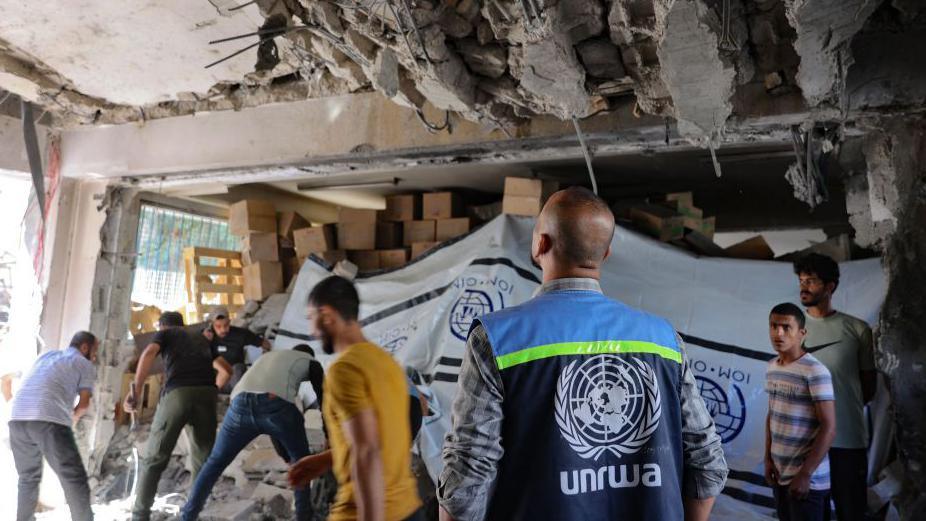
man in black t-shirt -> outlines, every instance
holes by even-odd
[[[227,308],[217,306],[210,315],[210,326],[203,331],[203,335],[209,340],[213,356],[221,356],[232,368],[232,376],[225,386],[219,388],[220,392],[229,393],[239,381],[247,369],[245,346],[260,346],[264,352],[271,350],[271,343],[247,329],[237,327],[230,324],[230,317]]]
[[[146,455],[139,478],[132,519],[136,521],[148,521],[159,481],[183,428],[189,427],[188,436],[191,443],[190,454],[194,479],[211,451],[215,439],[217,424],[216,412],[217,388],[225,385],[231,374],[231,367],[223,358],[213,355],[208,341],[200,335],[187,333],[183,328],[183,318],[178,312],[164,312],[159,319],[159,330],[140,356],[133,385],[136,392],[130,392],[124,403],[125,412],[135,412],[137,391],[141,389],[157,356],[161,355],[165,368],[165,381],[161,398],[156,410],[147,444]]]

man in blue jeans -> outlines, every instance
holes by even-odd
[[[214,485],[225,469],[234,459],[253,439],[262,434],[270,435],[287,453],[287,461],[293,463],[310,454],[304,424],[304,417],[297,405],[300,384],[310,379],[310,369],[315,361],[313,357],[302,349],[272,351],[264,354],[243,376],[232,392],[232,402],[224,418],[212,452],[195,480],[188,500],[182,511],[182,520],[195,521],[202,510]],[[309,487],[303,487],[295,491],[296,519],[300,521],[311,520],[312,512]]]

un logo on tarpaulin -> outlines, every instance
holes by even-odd
[[[734,384],[729,385],[733,392],[728,394],[721,386],[714,381],[703,376],[696,375],[700,394],[713,418],[717,432],[723,443],[728,443],[737,437],[742,430],[746,419],[746,406],[744,397],[738,386]]]
[[[661,401],[655,373],[647,363],[638,359],[625,359],[619,356],[606,354],[592,357],[580,364],[577,359],[563,369],[558,380],[555,396],[555,419],[565,440],[582,458],[597,459],[603,452],[610,452],[619,457],[623,454],[635,453],[645,445],[657,428],[661,414]]]
[[[479,317],[494,311],[494,305],[488,293],[484,291],[476,289],[468,289],[458,298],[451,311],[449,320],[451,333],[461,340],[466,340],[470,328],[474,320]]]

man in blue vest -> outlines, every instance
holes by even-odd
[[[705,521],[728,474],[720,439],[700,395],[679,337],[667,321],[604,297],[599,284],[601,264],[609,257],[615,221],[606,203],[585,188],[571,188],[552,195],[537,220],[532,241],[531,259],[542,269],[544,283],[538,295],[525,304],[480,317],[470,330],[452,415],[452,425],[443,449],[444,468],[437,487],[442,521],[615,520]]]

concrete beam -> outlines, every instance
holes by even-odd
[[[62,133],[62,169],[65,175],[118,178],[129,184],[154,190],[175,185],[216,181],[225,185],[298,179],[342,173],[409,168],[459,163],[505,163],[583,157],[571,123],[548,117],[535,118],[517,127],[508,129],[510,136],[452,116],[453,132],[432,133],[423,127],[413,110],[400,106],[373,92],[259,107],[238,112],[220,112],[116,126],[69,130]],[[634,114],[632,99],[610,112],[582,120],[581,126],[596,155],[635,153],[654,148],[667,149],[690,146],[664,118]],[[780,113],[748,116],[727,125],[730,142],[782,142],[788,138],[787,128],[808,118],[806,113]],[[430,121],[441,121],[444,113],[426,112]]]

